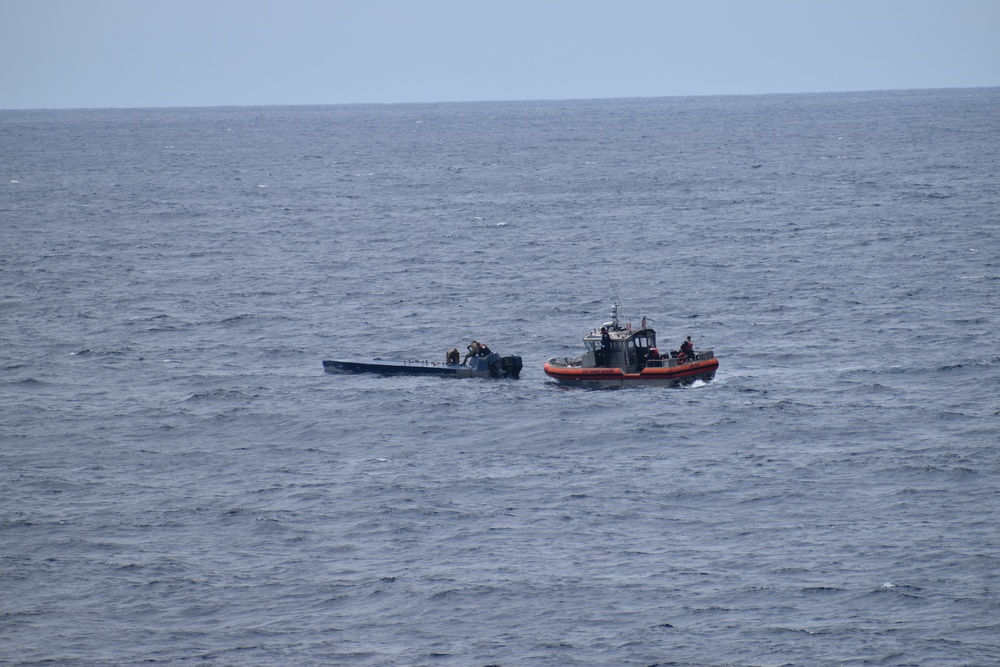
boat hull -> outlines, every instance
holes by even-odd
[[[520,356],[502,357],[495,353],[489,357],[471,359],[469,365],[442,363],[422,360],[386,359],[360,359],[324,360],[323,364],[325,372],[336,373],[371,373],[388,376],[400,375],[433,376],[451,378],[518,378],[522,365]]]
[[[611,388],[635,386],[655,386],[678,387],[689,385],[697,381],[709,382],[713,379],[720,363],[713,358],[669,367],[648,367],[634,373],[625,372],[622,368],[612,367],[585,367],[571,363],[561,363],[554,359],[544,364],[544,372],[562,385],[595,388]]]

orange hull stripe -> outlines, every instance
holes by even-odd
[[[552,366],[546,362],[544,366],[544,372],[552,377],[581,380],[586,379],[590,380],[649,379],[667,379],[678,378],[701,373],[717,369],[719,365],[718,360],[712,359],[670,368],[645,368],[639,373],[624,374],[619,368],[561,368]]]

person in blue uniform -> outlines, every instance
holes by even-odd
[[[606,367],[610,365],[611,347],[611,340],[610,335],[606,327],[601,327],[601,365]]]

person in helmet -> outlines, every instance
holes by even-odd
[[[468,351],[465,355],[462,360],[462,364],[467,364],[468,357],[473,357],[478,355],[480,351],[480,345],[477,340],[473,340],[470,345],[466,346]]]
[[[686,340],[680,345],[680,354],[678,354],[678,359],[685,361],[693,361],[695,357],[695,354],[692,341],[690,336],[687,336]]]

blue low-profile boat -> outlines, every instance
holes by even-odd
[[[505,378],[518,379],[522,366],[521,357],[516,355],[503,357],[498,353],[494,352],[486,356],[473,356],[468,361],[468,365],[406,359],[382,359],[378,358],[369,360],[354,359],[334,360],[323,360],[324,371],[334,373],[374,373],[384,375],[426,375],[455,378]]]

